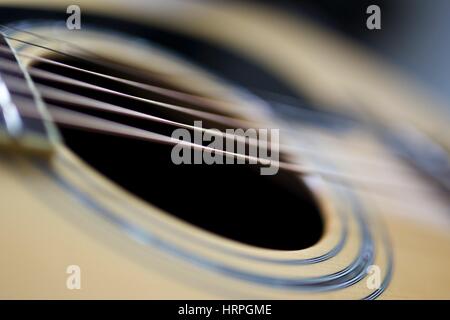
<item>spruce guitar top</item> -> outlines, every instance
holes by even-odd
[[[65,1],[0,0],[0,247],[1,251],[0,298],[55,299],[376,299],[450,298],[450,139],[447,116],[439,100],[365,50],[304,18],[299,20],[273,8],[255,4],[177,1],[78,1],[77,6]]]

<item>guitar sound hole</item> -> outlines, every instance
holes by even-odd
[[[261,176],[258,168],[253,165],[174,165],[171,160],[171,146],[164,145],[59,126],[60,131],[67,146],[85,161],[105,176],[142,199],[185,221],[218,235],[253,246],[281,250],[297,250],[307,248],[315,244],[322,237],[323,225],[319,209],[310,192],[299,178],[289,173],[281,171],[275,176]],[[35,78],[35,82],[58,88],[171,120],[192,124],[196,119],[152,107],[146,104],[91,90]],[[37,64],[35,67],[104,87],[152,99],[181,105],[180,101],[147,92],[95,76],[49,64]],[[46,98],[47,102],[69,109],[151,131],[169,135],[176,128],[165,125],[83,108],[74,104],[61,102]],[[96,71],[160,86],[171,86],[150,78],[145,79],[102,67],[78,61],[61,60],[61,62]],[[210,123],[210,126],[218,128],[218,125]]]

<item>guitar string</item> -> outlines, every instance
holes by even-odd
[[[129,66],[120,64],[116,61],[104,61],[108,58],[100,55],[96,52],[66,40],[36,33],[13,26],[4,25],[0,24],[1,27],[32,36],[36,38],[46,40],[55,43],[61,43],[86,54],[89,58],[82,56],[71,55],[66,52],[20,39],[4,35],[10,39],[22,42],[34,46],[38,46],[44,49],[50,50],[55,53],[63,55],[68,55],[72,58],[84,60],[86,62],[104,65],[116,69],[118,66],[134,73],[141,71],[138,69],[129,67]],[[348,118],[348,116],[341,113],[330,113],[324,110],[315,110],[310,108],[310,102],[306,107],[304,101],[299,102],[297,98],[259,89],[252,88],[252,91],[256,91],[265,95],[269,95],[277,98],[274,102],[286,105],[286,102],[277,101],[278,99],[294,101],[295,108],[297,113],[304,113],[308,116],[330,119],[343,118],[346,120],[357,120]],[[148,90],[160,90],[160,93],[171,94],[176,94],[180,93],[185,97],[203,100],[206,102],[218,102],[222,103],[226,101],[209,98],[200,95],[196,95],[151,85],[118,77],[103,74],[111,79],[113,78],[117,81],[122,81],[126,82],[130,85],[141,86],[149,86]],[[57,64],[61,66],[72,68],[76,67],[42,57],[31,55],[32,57],[42,62]],[[150,70],[145,70],[144,77],[147,78],[149,72],[163,78],[164,74],[155,72]],[[81,68],[78,68],[78,71],[90,72],[102,77],[102,74],[94,71]],[[16,52],[20,55],[23,53]],[[92,57],[96,57],[95,61]],[[211,106],[207,105],[208,109]]]
[[[191,102],[197,105],[204,107],[209,110],[217,104],[230,106],[230,102],[222,99],[206,97],[201,95],[188,93],[177,90],[167,88],[146,83],[140,82],[87,69],[78,67],[65,63],[33,54],[20,52],[15,52],[19,56],[24,57],[47,64],[53,65],[100,77],[106,79],[125,84],[142,90],[159,94],[168,97],[176,99],[183,102]],[[344,117],[344,115],[335,113],[331,114],[321,110],[313,110],[307,107],[304,102],[298,99],[273,92],[254,89],[262,94],[271,96],[270,101],[294,108],[297,115],[301,115],[318,120],[344,120],[356,122],[356,120]],[[0,51],[9,52],[9,48],[5,46],[0,45]]]
[[[211,133],[229,139],[237,139],[245,143],[253,146],[258,144],[258,139],[249,139],[245,140],[245,137],[237,135],[232,135],[225,133],[192,126],[185,124],[153,116],[117,106],[101,101],[53,88],[37,84],[47,98],[57,99],[61,102],[67,101],[67,96],[71,97],[73,102],[82,107],[91,107],[111,112],[126,114],[130,116],[145,118],[151,120],[186,128]],[[35,76],[51,79],[56,81],[60,80],[66,83],[85,86],[86,84],[70,78],[58,75],[50,75],[49,71],[37,70],[33,68],[29,68],[31,74]],[[386,168],[390,167],[390,163],[381,161],[372,161],[371,159],[360,156],[344,157],[340,156],[341,160],[357,162],[375,166],[382,166]],[[334,158],[322,153],[303,147],[280,144],[278,149],[285,151],[298,151],[307,154],[321,157]],[[94,87],[88,86],[91,88],[104,90],[104,88],[96,86]],[[221,121],[222,124],[230,124],[229,121]],[[245,123],[246,126],[250,126],[254,123]],[[396,168],[402,168],[397,165]],[[191,109],[186,109],[190,112]],[[10,70],[14,68],[11,66]],[[214,118],[209,117],[210,120]],[[64,95],[60,94],[64,92]]]
[[[23,53],[17,52],[18,55],[30,56],[42,62],[49,63],[63,67],[69,67],[75,70],[75,69],[82,72],[87,72],[108,78],[111,80],[120,81],[136,87],[145,88],[146,86],[148,90],[154,92],[159,91],[160,94],[173,95],[181,94],[184,98],[197,99],[197,101],[202,100],[202,102],[225,103],[229,103],[229,102],[215,98],[206,97],[199,95],[192,94],[170,89],[160,87],[141,82],[134,81],[122,78],[104,74],[90,70],[85,69],[72,66],[50,59]],[[343,114],[332,113],[322,110],[318,110],[308,109],[301,104],[299,105],[302,107],[296,107],[296,112],[305,114],[310,118],[315,118],[319,120],[327,119],[348,120],[356,120],[354,119],[347,119],[347,116]],[[35,46],[45,49],[58,54],[67,55],[67,53],[45,46],[15,38],[7,37],[10,39],[22,42],[28,45]],[[101,61],[91,60],[86,57],[82,57],[73,55],[70,55],[71,58],[84,60],[93,63],[101,63]],[[140,70],[135,68],[128,70],[134,73]],[[69,42],[58,39],[53,39],[53,41],[62,41],[65,43],[70,44]],[[211,105],[207,104],[204,106],[211,110]],[[39,36],[33,33],[36,37],[49,38],[44,36]],[[264,91],[264,93],[272,94],[272,93]],[[282,97],[291,99],[293,97]],[[80,46],[73,45],[78,48]]]
[[[42,75],[41,71],[43,70],[40,70],[35,72],[39,73],[38,74],[42,76]],[[73,80],[74,82],[75,80],[68,78],[70,79],[63,79],[67,81]],[[157,101],[153,101],[151,102],[160,103]],[[83,83],[76,83],[81,85]],[[117,93],[121,94],[119,92],[115,92],[113,93]],[[140,98],[138,97],[132,97],[135,98]],[[96,89],[101,89],[97,87]],[[34,45],[32,44],[30,43],[30,45]],[[58,79],[61,80],[61,79],[62,78]],[[50,74],[45,74],[48,75]],[[124,80],[126,80],[125,78]],[[33,70],[32,71],[33,73]]]
[[[230,105],[230,102],[223,100],[219,100],[216,98],[210,98],[198,95],[190,94],[183,92],[147,84],[148,83],[139,82],[119,77],[109,75],[102,73],[73,66],[50,59],[41,57],[39,56],[25,53],[17,52],[17,55],[27,57],[42,62],[55,65],[66,68],[94,75],[111,80],[119,82],[138,88],[170,97],[194,103],[198,105],[200,101],[200,104],[209,110],[216,103]],[[309,113],[309,116],[321,117],[320,113],[325,111],[302,110],[298,113],[302,112]],[[63,53],[51,48],[45,46],[37,45],[41,48],[47,49],[53,52]],[[323,115],[326,117],[340,117],[337,115]],[[27,45],[36,45],[30,42],[24,41]],[[0,51],[4,51],[8,48],[2,48],[0,45]],[[23,41],[14,38],[8,37],[12,40]],[[41,74],[44,72],[35,71]],[[71,57],[77,57],[72,55],[71,55]],[[257,123],[251,123],[254,125]]]
[[[369,163],[372,161],[367,161],[367,159],[364,160]],[[372,164],[375,163],[381,163],[379,162],[372,162]],[[357,161],[360,159],[351,159]],[[66,79],[64,80],[68,80],[70,79]],[[306,153],[306,150],[302,150],[305,151]],[[71,80],[70,82],[72,82]]]
[[[198,107],[199,103],[209,111],[215,103],[231,105],[228,101],[211,98],[199,95],[190,94],[183,92],[158,86],[152,85],[102,73],[82,68],[77,67],[64,63],[36,55],[17,52],[17,55],[45,63],[54,65],[107,79],[121,83],[147,91],[160,94],[169,97],[178,99],[183,102],[187,101],[196,104]],[[300,115],[310,119],[312,118],[318,120],[343,120],[355,122],[357,120],[344,118],[344,116],[340,114],[329,114],[324,111],[306,109],[308,107],[295,107],[283,101],[271,100],[272,102],[286,106],[288,106],[292,109],[295,108],[296,115]],[[292,100],[295,98],[264,91],[265,95],[277,96],[282,98],[282,100]],[[8,51],[8,49],[0,45],[0,51]],[[297,106],[301,105],[297,99],[293,105]]]
[[[319,120],[324,117],[328,118],[328,119],[332,118],[341,119],[342,115],[332,114],[328,114],[324,111],[315,110],[311,110],[296,108],[296,112],[301,113],[306,113],[309,118],[319,118]],[[63,55],[68,55],[65,53],[48,47],[35,44],[25,41],[19,39],[11,38],[11,39],[23,42],[29,45],[33,46],[37,46],[44,49],[47,49],[53,52],[62,54]],[[334,141],[334,143],[345,143],[339,139],[332,136],[326,136],[322,138],[330,139]],[[86,61],[93,62],[88,59],[84,57],[79,57],[74,55],[70,55],[71,58],[79,58]],[[356,144],[360,144],[363,146],[365,146],[361,143],[352,142],[351,144],[356,146]],[[283,131],[292,131],[292,130],[285,128],[284,127]],[[255,123],[248,125],[252,126],[258,125]],[[209,98],[207,99],[213,102],[213,99]],[[55,39],[55,41],[60,41],[60,39]],[[396,153],[395,150],[392,150],[393,153]],[[175,93],[177,91],[171,90]],[[246,127],[245,123],[242,124]],[[222,103],[223,101],[218,100]],[[133,68],[133,73],[135,70]],[[127,78],[123,80],[128,80]],[[222,120],[226,120],[225,118]],[[141,84],[145,85],[144,83]],[[97,63],[97,61],[94,62]]]
[[[181,94],[183,98],[190,98],[191,102],[196,102],[201,101],[205,106],[210,106],[203,103],[205,102],[209,102],[228,103],[223,100],[219,100],[186,93],[160,87],[150,85],[118,77],[116,77],[76,67],[34,55],[19,53],[17,55],[22,55],[27,57],[34,58],[40,61],[84,72],[92,74],[120,82],[140,88],[154,92],[156,92],[173,97],[178,95],[179,99]],[[340,119],[344,115],[332,114],[328,114],[324,111],[314,110],[309,110],[303,107],[304,108],[295,108],[296,113],[304,114],[308,118],[315,118],[320,120],[327,119]],[[34,45],[28,42],[27,41],[27,44]],[[287,99],[291,97],[283,97]],[[1,46],[0,50],[2,50]]]
[[[138,88],[163,95],[173,98],[177,98],[185,102],[186,101],[201,105],[209,110],[216,104],[226,104],[230,105],[231,102],[215,98],[207,97],[201,95],[183,92],[178,90],[170,89],[158,86],[106,74],[74,66],[50,59],[27,53],[20,52],[16,52],[17,55],[27,57],[47,64],[51,64],[90,74],[129,85]],[[349,119],[346,115],[337,113],[330,113],[324,110],[318,110],[308,109],[303,103],[299,104],[296,100],[295,107],[297,114],[304,114],[308,117],[320,120],[326,119],[331,120],[350,120],[355,121],[355,119]],[[67,55],[67,53],[46,46],[40,45],[27,41],[11,37],[6,38],[21,42],[31,46],[35,46],[63,55]],[[79,59],[93,63],[99,63],[102,61],[92,60],[86,57],[75,56],[70,54],[70,58]],[[277,94],[280,98],[293,100],[293,97]],[[257,90],[258,91],[275,97],[275,94],[267,91]],[[58,39],[54,39],[54,41],[62,41],[70,45],[72,43]],[[133,73],[140,70],[134,68],[130,69]],[[0,50],[7,50],[7,49],[0,46]],[[274,102],[279,103],[279,101],[273,100]],[[80,48],[76,44],[75,48]],[[34,33],[30,33],[37,37]],[[287,104],[283,102],[284,106]],[[48,38],[44,36],[42,38]]]
[[[80,59],[90,63],[98,64],[108,66],[114,69],[119,67],[135,73],[142,71],[123,64],[120,64],[116,61],[112,61],[97,53],[79,45],[66,40],[41,34],[13,26],[0,24],[0,28],[10,29],[21,34],[31,35],[35,38],[46,40],[55,43],[62,43],[86,54],[91,57],[74,55],[52,48],[9,36],[2,33],[4,37],[30,45],[39,47],[43,49],[49,50],[55,53],[68,56],[75,59]],[[303,101],[299,104],[295,97],[287,96],[267,91],[256,90],[264,93],[264,95],[271,94],[269,95],[281,97],[285,100],[296,100],[295,107],[297,113],[306,113],[309,117],[320,118],[347,120],[359,122],[357,118],[349,118],[347,114],[333,112],[333,113],[323,110],[313,110],[305,107]],[[225,102],[220,100],[208,98],[198,95],[194,95],[179,91],[159,87],[163,90],[167,89],[166,94],[177,94],[181,94],[192,99],[200,99],[211,102]],[[128,81],[128,85],[140,86],[149,84],[116,77],[116,81]],[[403,156],[403,154],[394,150],[389,151],[398,156]],[[365,126],[369,120],[371,126],[378,126],[365,117]],[[91,72],[95,73],[95,71],[80,68],[78,71]],[[157,90],[158,87],[149,85],[148,90]],[[145,70],[144,77],[148,77],[149,70]],[[334,137],[330,135],[322,138],[333,139]],[[47,63],[51,63],[52,59],[48,59]],[[96,74],[101,77],[101,72]],[[103,75],[108,76],[114,78],[112,75]],[[96,60],[91,58],[96,56]],[[164,74],[158,74],[160,77]],[[334,141],[340,141],[339,138]],[[58,63],[56,60],[52,62]],[[209,110],[211,106],[207,106]],[[66,65],[68,68],[70,65]],[[282,102],[280,104],[286,104]]]

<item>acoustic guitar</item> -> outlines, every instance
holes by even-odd
[[[0,200],[0,298],[7,299],[436,299],[450,299],[450,152],[449,117],[443,102],[370,52],[307,19],[298,19],[274,8],[258,4],[181,1],[78,1],[75,9],[69,1],[0,0]],[[209,135],[234,142],[244,140],[244,153],[172,137],[179,128],[190,134]],[[265,157],[251,157],[245,152],[263,139],[260,129],[273,130]],[[175,163],[172,156],[176,146],[201,158],[201,163]],[[222,155],[233,164],[207,164],[205,155]],[[250,128],[258,132],[256,139],[239,134]],[[269,167],[275,168],[276,174],[261,174]]]

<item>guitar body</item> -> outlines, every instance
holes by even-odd
[[[449,152],[448,117],[438,100],[361,48],[305,20],[298,21],[267,7],[231,4],[162,1],[137,3],[133,7],[123,1],[78,1],[82,14],[82,30],[68,30],[64,27],[67,5],[59,1],[2,1],[0,5],[1,18],[16,13],[1,25],[48,18],[59,23],[15,24],[36,34],[72,42],[112,61],[148,72],[170,75],[172,86],[229,103],[215,106],[214,111],[244,121],[254,121],[268,128],[280,128],[280,141],[293,147],[283,155],[318,172],[289,174],[316,206],[322,222],[321,234],[317,241],[298,250],[270,248],[223,236],[162,209],[107,174],[126,158],[124,144],[114,146],[115,155],[101,162],[105,170],[81,150],[107,154],[107,145],[100,143],[87,150],[74,148],[64,130],[51,123],[48,144],[36,142],[36,148],[16,148],[5,143],[0,152],[0,297],[4,299],[255,299],[446,299],[450,298],[450,210],[448,194],[400,157],[370,126],[352,126],[341,130],[277,115],[261,99],[249,99],[232,81],[202,65],[200,52],[194,52],[192,61],[176,54],[176,46],[188,46],[181,39],[206,43],[211,52],[224,52],[259,66],[293,92],[324,108],[326,112],[355,115],[392,128],[398,123],[411,125]],[[172,202],[182,201],[178,194],[194,188],[195,202],[178,205],[181,211],[218,213],[214,203],[240,215],[252,214],[255,218],[251,230],[260,228],[257,202],[276,201],[276,196],[258,196],[257,183],[245,196],[248,208],[255,204],[255,211],[243,209],[244,203],[234,203],[234,210],[223,202],[235,202],[233,193],[206,198],[222,180],[206,176],[205,180],[185,180],[175,174],[167,178],[155,178],[159,169],[151,164],[142,175],[144,188],[157,191],[170,182],[173,187]],[[20,42],[9,39],[8,44],[24,54],[22,64],[30,67],[40,62],[31,57],[56,57],[40,47],[25,46]],[[77,50],[63,43],[12,30],[7,36],[77,54]],[[121,28],[125,24],[153,30],[156,44],[142,42],[127,36]],[[67,267],[77,265],[81,271],[81,289],[69,290]],[[271,207],[270,220],[289,219],[279,197],[280,207]],[[300,219],[299,234],[309,228]],[[264,241],[276,236],[268,228]],[[247,180],[236,175],[236,184],[245,184]],[[333,179],[327,179],[321,172],[332,172]],[[290,214],[308,215],[294,208]],[[237,233],[258,232],[243,228]],[[251,77],[244,69],[241,79]]]

